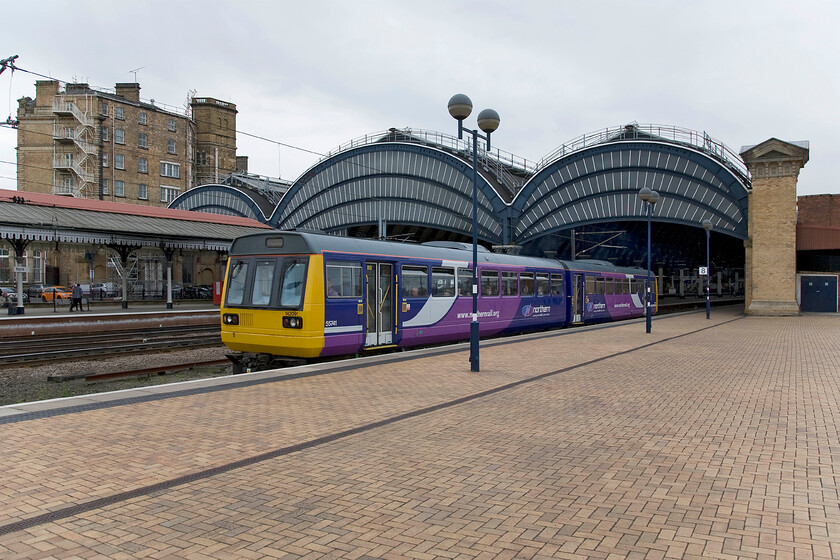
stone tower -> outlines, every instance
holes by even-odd
[[[196,131],[195,163],[197,185],[216,183],[237,170],[236,157],[236,116],[237,112],[235,104],[206,97],[194,97],[190,103]]]
[[[745,303],[746,313],[752,315],[789,315],[799,313],[799,307],[796,300],[796,260],[797,182],[799,171],[809,159],[808,142],[789,143],[772,138],[762,143],[742,149],[741,155],[752,176],[752,190],[749,195],[749,214],[748,237],[745,243],[746,268]]]

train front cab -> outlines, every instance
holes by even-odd
[[[324,343],[323,265],[320,255],[263,254],[246,256],[232,256],[229,260],[221,311],[221,341],[233,351],[243,353],[238,360],[248,366],[260,369],[269,365],[274,357],[312,358],[321,355]]]

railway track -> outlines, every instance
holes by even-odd
[[[0,367],[24,364],[40,364],[71,359],[104,358],[127,354],[211,346],[221,344],[219,326],[207,326],[179,327],[124,331],[108,333],[83,333],[72,335],[41,337],[37,339],[27,338],[8,339],[0,341]]]

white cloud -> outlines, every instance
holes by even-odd
[[[81,4],[58,2],[37,18],[21,18],[5,29],[1,58],[17,53],[20,68],[106,87],[134,78],[129,71],[137,68],[142,97],[181,107],[189,91],[237,103],[239,130],[321,153],[361,135],[395,126],[435,130],[453,135],[457,127],[446,111],[446,102],[453,93],[467,93],[479,109],[493,106],[503,121],[493,140],[497,147],[536,161],[562,143],[584,133],[633,121],[671,125],[705,131],[735,149],[771,138],[811,141],[812,157],[800,176],[800,193],[840,192],[832,164],[840,155],[836,101],[840,96],[838,28],[840,5],[826,1],[787,2],[763,1],[686,3],[661,0],[580,2],[564,1],[457,1],[391,2],[383,0],[291,2],[141,2],[128,5],[90,0]],[[316,155],[239,135],[239,154],[250,156],[250,171],[293,179],[318,160]],[[8,97],[13,117],[18,96],[34,96],[34,75],[7,72],[0,76],[0,100]],[[15,161],[16,132],[0,128],[0,161]],[[14,165],[0,164],[0,188],[13,187]],[[84,40],[74,40],[73,31],[82,29]]]

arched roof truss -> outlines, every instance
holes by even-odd
[[[659,192],[661,198],[652,211],[653,220],[699,227],[704,219],[711,220],[715,230],[743,239],[747,238],[747,189],[741,180],[717,160],[698,150],[665,142],[639,140],[604,143],[570,154],[544,167],[525,184],[512,203],[516,222],[512,236],[515,242],[521,244],[554,232],[600,222],[645,220],[646,216],[644,204],[637,195],[642,186]]]
[[[196,187],[181,194],[169,204],[169,208],[176,209],[236,216],[251,218],[267,224],[268,219],[260,207],[247,192],[232,186],[217,184],[209,184]]]
[[[436,228],[466,235],[472,234],[472,207],[473,173],[470,165],[444,150],[415,144],[390,142],[372,144],[342,152],[317,164],[298,179],[281,200],[269,221],[270,226],[280,229],[317,229],[329,232],[339,231],[353,226],[375,224],[380,218],[390,222]],[[508,207],[487,181],[478,175],[478,237],[485,242],[501,243],[503,239],[502,215]]]

